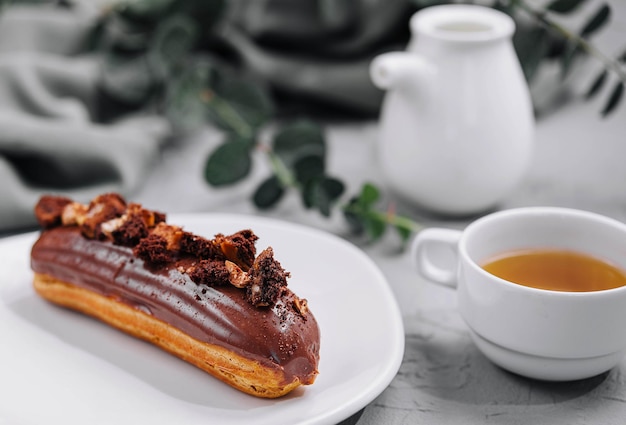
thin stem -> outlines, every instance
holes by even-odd
[[[293,174],[281,159],[272,149],[265,146],[263,150],[268,157],[270,164],[273,173],[280,182],[284,187],[292,187],[296,188],[300,186],[298,184]]]
[[[412,232],[416,232],[422,229],[423,227],[422,225],[413,221],[406,217],[395,215],[392,219],[390,223],[395,226],[401,228],[406,229]]]
[[[214,92],[206,90],[202,94],[202,99],[225,123],[241,137],[247,139],[254,137],[254,130],[231,104],[223,99]]]
[[[361,206],[348,204],[343,206],[343,210],[349,213],[355,214],[357,216],[371,219],[391,225],[395,227],[401,228],[411,232],[416,232],[422,228],[423,226],[416,222],[406,217],[398,215],[388,209],[387,211],[381,211],[374,209],[365,209]]]

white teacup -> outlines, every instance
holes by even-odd
[[[568,292],[539,289],[509,282],[485,271],[479,264],[501,253],[519,249],[550,248],[576,251],[603,259],[626,271],[626,224],[594,213],[570,209],[545,207],[529,207],[496,212],[474,221],[463,231],[436,228],[426,229],[419,233],[413,242],[412,255],[421,274],[431,281],[456,288],[460,313],[470,329],[471,336],[479,349],[496,364],[515,373],[536,379],[560,381],[580,379],[595,376],[616,366],[626,354],[626,286],[606,290],[585,292]],[[456,263],[448,266],[438,264],[434,257],[443,244],[455,253]]]

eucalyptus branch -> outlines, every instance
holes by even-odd
[[[569,13],[576,9],[585,0],[554,0],[544,8],[540,9],[532,6],[525,0],[511,0],[510,4],[511,8],[518,8],[530,16],[533,20],[547,29],[554,31],[566,40],[567,46],[562,59],[563,75],[567,74],[572,60],[579,52],[583,52],[591,56],[602,64],[603,68],[590,86],[585,97],[588,99],[594,96],[604,85],[609,72],[613,73],[619,80],[615,85],[602,111],[603,116],[608,115],[620,102],[626,81],[626,71],[622,64],[626,58],[624,54],[617,58],[610,57],[588,40],[590,36],[607,23],[611,10],[608,4],[603,4],[587,22],[579,33],[572,31],[551,18],[550,13]]]
[[[408,241],[412,234],[421,230],[423,226],[407,217],[398,215],[396,211],[395,204],[390,204],[386,210],[382,211],[377,208],[380,200],[380,193],[377,187],[370,183],[365,183],[358,195],[350,199],[348,203],[342,206],[345,217],[356,233],[360,233],[364,232],[374,241],[380,238],[386,231],[388,227],[394,227],[404,242]]]
[[[523,0],[515,0],[514,3],[521,9],[539,22],[547,27],[556,31],[567,40],[579,46],[584,51],[594,57],[606,67],[613,71],[621,80],[626,82],[626,73],[618,61],[608,56],[594,45],[587,39],[580,35],[572,31],[549,17],[547,10],[537,9],[529,5]]]

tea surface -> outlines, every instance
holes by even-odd
[[[620,287],[626,285],[626,272],[609,263],[589,255],[571,251],[563,250],[534,249],[507,252],[491,258],[484,262],[481,267],[490,273],[508,281],[535,288],[562,291],[581,292],[605,290]]]

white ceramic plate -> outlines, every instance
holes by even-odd
[[[397,304],[382,273],[364,253],[337,237],[305,227],[253,216],[211,215],[171,215],[169,222],[183,225],[186,230],[209,237],[217,233],[229,234],[244,228],[252,228],[260,238],[256,245],[259,251],[267,246],[273,246],[276,257],[291,274],[289,285],[300,297],[307,298],[321,329],[320,375],[314,385],[298,389],[286,397],[275,400],[257,399],[234,390],[192,366],[154,347],[87,317],[54,306],[39,298],[31,288],[32,273],[29,266],[30,247],[38,235],[30,234],[0,240],[0,420],[0,424],[65,424],[187,424],[334,424],[346,419],[364,407],[385,389],[398,371],[404,351],[403,325]]]

